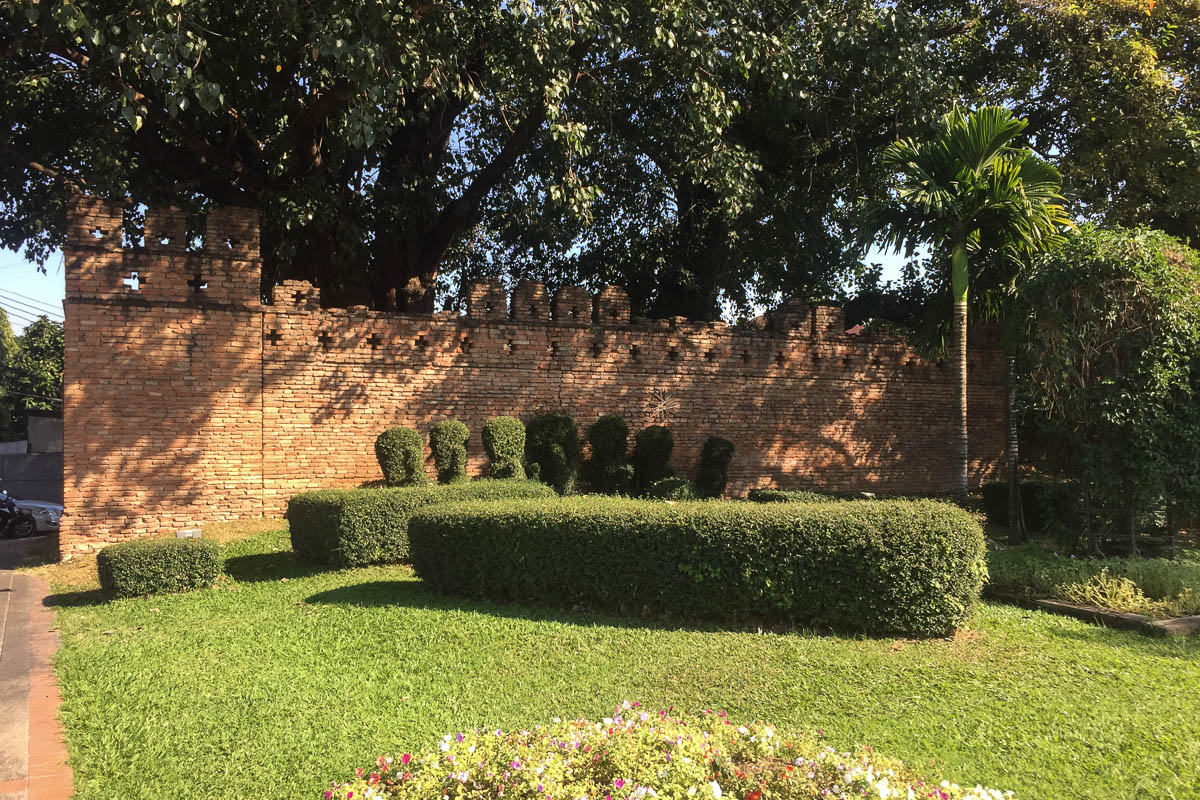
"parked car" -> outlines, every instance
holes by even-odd
[[[35,521],[38,535],[58,531],[63,508],[62,504],[31,500],[13,499],[18,509],[25,511],[32,515]]]

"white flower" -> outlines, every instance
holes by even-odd
[[[448,741],[442,741],[439,745],[440,750],[444,752],[450,750],[450,745]]]
[[[696,786],[692,786],[688,789],[687,793],[689,797],[694,796],[696,792]]]
[[[713,796],[719,800],[722,796],[722,789],[717,781],[712,781],[709,785],[713,792]]]

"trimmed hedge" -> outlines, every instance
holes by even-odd
[[[489,476],[494,479],[515,479],[522,480],[526,478],[523,462],[526,435],[524,425],[519,419],[509,416],[500,416],[489,419],[485,424],[481,432],[482,445],[489,460]]]
[[[467,451],[466,446],[470,436],[469,430],[465,424],[456,420],[442,420],[431,427],[429,437],[430,449],[434,458],[439,484],[446,484],[466,481]]]
[[[665,478],[673,477],[674,473],[669,463],[673,452],[673,433],[668,427],[655,425],[647,427],[636,434],[634,449],[631,459],[634,472],[634,492],[639,495],[645,494],[653,484]]]
[[[628,425],[620,415],[610,414],[601,417],[587,428],[587,436],[591,449],[591,456],[584,466],[584,481],[589,489],[608,494],[627,494],[631,489],[633,469],[628,463]]]
[[[646,498],[662,500],[696,500],[700,498],[695,486],[688,479],[680,477],[669,477],[656,482],[649,487],[645,494]]]
[[[747,496],[748,501],[759,503],[831,503],[846,499],[836,495],[806,490],[788,490],[769,488],[756,488],[750,490]]]
[[[413,566],[430,588],[464,596],[599,610],[756,623],[766,621],[826,625],[884,634],[935,636],[948,634],[968,619],[986,576],[983,529],[968,512],[933,501],[757,505],[723,502],[662,503],[612,498],[591,497],[446,505],[420,510],[410,521]]]
[[[423,442],[419,433],[412,428],[397,426],[386,430],[377,437],[375,445],[376,455],[387,486],[411,486],[427,483],[428,479],[424,472]]]
[[[556,411],[535,415],[526,425],[525,457],[529,476],[553,487],[562,495],[574,490],[581,458],[581,450],[577,427],[572,417],[564,412]]]
[[[221,547],[216,541],[203,539],[149,539],[127,542],[106,547],[97,554],[97,565],[101,587],[108,596],[115,598],[137,597],[156,594],[187,592],[194,589],[211,587],[222,569]]]
[[[503,498],[544,498],[556,496],[553,490],[537,482],[521,480],[485,480],[440,486],[427,486],[374,489],[322,490],[299,494],[290,499],[287,512],[293,549],[298,561],[340,567],[356,567],[370,564],[406,561],[409,554],[408,525],[410,516],[415,510],[431,504],[469,500],[493,500]]]
[[[728,440],[720,437],[712,436],[705,443],[701,452],[699,469],[696,482],[697,491],[700,496],[707,498],[719,498],[724,494],[728,481],[728,468],[735,451],[735,445]]]

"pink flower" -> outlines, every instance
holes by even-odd
[[[332,791],[328,790],[324,794],[325,800],[331,800],[332,796]]]
[[[411,754],[406,753],[401,756],[401,761],[402,765],[408,765],[411,760]]]
[[[619,778],[614,781],[614,785],[617,790],[621,789],[624,785],[624,780]]]

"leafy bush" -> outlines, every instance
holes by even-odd
[[[706,440],[701,452],[699,470],[696,483],[699,495],[706,498],[718,498],[724,494],[728,481],[728,468],[735,451],[733,443],[726,439],[713,436]]]
[[[591,449],[591,456],[585,464],[584,480],[589,489],[608,494],[627,494],[631,489],[632,469],[628,463],[628,427],[621,415],[611,414],[601,417],[588,428],[588,439]]]
[[[489,459],[489,476],[495,479],[524,479],[526,476],[522,461],[525,447],[525,427],[521,421],[511,416],[499,416],[488,420],[482,429],[481,437],[484,450]]]
[[[377,439],[375,445],[376,455],[383,474],[385,483],[389,486],[411,486],[426,483],[427,479],[424,469],[423,443],[419,433],[414,429],[401,426],[397,426],[384,431]]]
[[[649,487],[644,495],[648,498],[663,500],[694,500],[699,499],[699,494],[691,481],[681,477],[669,477],[656,482]]]
[[[662,426],[650,426],[638,432],[635,436],[635,445],[631,460],[634,472],[634,492],[639,495],[645,494],[651,485],[674,474],[669,464],[673,450],[673,433],[669,428]]]
[[[1147,613],[1138,602],[1125,602],[1135,596],[1130,589],[1135,589],[1149,602],[1180,615],[1200,613],[1200,562],[1161,559],[1077,557],[1058,553],[1046,546],[1032,543],[1016,547],[995,546],[988,553],[990,579],[988,588],[990,593],[1027,599],[1062,599],[1099,605],[1101,596],[1110,598],[1104,602],[1124,604],[1103,606],[1114,610]],[[1091,593],[1092,601],[1079,600],[1086,593]],[[1131,586],[1125,586],[1119,581],[1128,581]]]
[[[521,480],[477,480],[449,485],[372,489],[323,490],[299,494],[291,498],[287,512],[293,549],[299,561],[342,567],[405,561],[409,554],[408,524],[414,510],[436,503],[481,499],[555,497],[553,490],[536,482]]]
[[[1070,507],[1070,485],[1064,482],[1047,480],[1033,480],[1020,482],[1021,501],[1026,530],[1033,532],[1046,532],[1064,519]],[[989,524],[1008,525],[1008,482],[989,482],[981,487],[984,510]]]
[[[553,486],[561,495],[574,490],[581,456],[577,425],[572,418],[564,412],[547,412],[533,417],[526,426],[525,454],[531,477]]]
[[[1200,297],[1200,254],[1160,231],[1084,228],[1063,246],[1037,263],[1022,291],[1021,394],[1031,408],[1036,441],[1041,444],[1055,473],[1075,480],[1085,507],[1120,505],[1136,513],[1160,502],[1161,498],[1200,504]]]
[[[466,468],[467,464],[467,451],[466,447],[470,434],[466,425],[456,420],[445,420],[435,424],[430,431],[430,449],[434,458],[439,484],[446,484],[460,482],[467,480]]]
[[[825,503],[836,502],[844,498],[832,494],[806,490],[788,490],[768,488],[756,488],[750,490],[746,498],[752,502],[761,503]]]
[[[148,539],[127,542],[106,547],[97,554],[97,566],[101,586],[107,595],[114,598],[138,597],[147,595],[184,592],[199,588],[211,587],[222,568],[221,548],[215,541],[204,539]]]
[[[1071,602],[1162,619],[1166,619],[1200,612],[1200,595],[1186,589],[1179,596],[1163,601],[1150,600],[1130,578],[1110,576],[1106,568],[1084,583],[1066,584],[1059,588],[1062,597]]]
[[[335,782],[325,794],[326,800],[386,797],[420,800],[437,797],[591,798],[716,800],[727,798],[790,800],[818,797],[870,797],[880,799],[1003,800],[1008,794],[978,786],[966,790],[948,781],[934,782],[867,747],[856,754],[840,753],[803,733],[778,731],[768,723],[733,724],[724,712],[679,718],[669,709],[651,713],[627,701],[604,721],[557,721],[517,732],[478,729],[449,734],[422,753],[379,758],[346,783]]]
[[[723,502],[669,504],[612,498],[593,497],[446,505],[420,511],[410,522],[413,566],[430,587],[457,594],[553,605],[694,618],[801,622],[908,635],[944,635],[963,623],[976,601],[985,575],[982,529],[971,515],[951,505],[929,501],[757,505]]]

